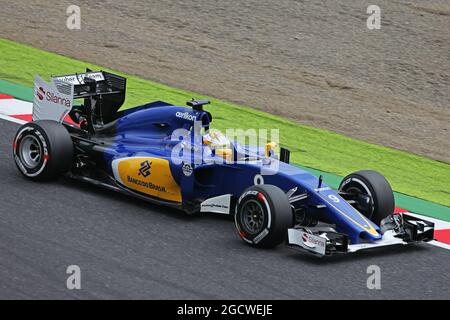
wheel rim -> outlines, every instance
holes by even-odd
[[[241,210],[241,221],[243,226],[249,234],[256,234],[262,231],[265,219],[264,216],[264,212],[263,208],[260,203],[254,200],[248,200],[243,206]]]
[[[30,169],[34,169],[38,167],[41,161],[42,155],[42,150],[41,145],[36,137],[29,135],[24,137],[21,142],[19,148],[19,154],[21,161],[23,165]]]

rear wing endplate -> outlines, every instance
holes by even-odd
[[[102,124],[112,121],[125,100],[126,88],[126,78],[110,73],[103,71],[92,71],[88,69],[85,73],[79,73],[52,77],[50,84],[37,75],[35,79],[35,93],[33,105],[33,120],[53,120],[62,122],[72,109],[74,105],[74,99],[84,99],[84,106],[88,115],[90,122],[96,124]]]

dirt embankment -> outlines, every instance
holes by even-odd
[[[368,1],[233,0],[114,1],[110,0],[48,1],[38,4],[25,0],[8,1],[0,0],[0,36],[158,81],[285,116],[304,124],[328,129],[353,137],[413,152],[450,163],[450,4],[444,0],[423,1],[381,0],[377,3],[382,9],[382,30],[369,31],[366,27]],[[71,31],[66,28],[66,9],[69,4],[78,4],[82,11],[82,31]]]

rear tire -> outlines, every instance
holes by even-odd
[[[18,131],[15,137],[13,147],[13,154],[16,165],[20,172],[28,179],[38,181],[46,181],[54,179],[69,171],[72,167],[73,163],[73,143],[69,133],[64,126],[54,121],[46,120],[31,122],[23,125]]]
[[[339,190],[348,193],[368,195],[372,199],[368,206],[365,204],[361,204],[360,207],[366,207],[366,210],[358,210],[373,222],[379,225],[384,218],[394,213],[395,205],[395,201],[392,189],[388,181],[379,172],[368,170],[363,170],[351,174],[344,178],[339,187]]]
[[[282,243],[286,238],[288,228],[292,227],[293,223],[293,213],[286,194],[278,187],[271,185],[260,185],[254,186],[247,189],[240,198],[238,202],[235,217],[235,226],[241,239],[252,246],[260,248],[269,248],[274,247]]]

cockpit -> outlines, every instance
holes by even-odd
[[[232,161],[233,151],[233,145],[230,139],[228,138],[221,132],[219,130],[209,129],[203,136],[203,144],[211,149],[211,152],[218,156],[223,158],[228,161]]]
[[[199,152],[204,160],[208,158],[213,161],[216,157],[222,158],[225,162],[242,161],[255,161],[268,158],[274,156],[274,151],[275,147],[274,143],[266,143],[264,147],[258,147],[258,141],[253,145],[244,145],[237,142],[233,137],[229,138],[225,134],[218,130],[210,127],[212,120],[211,114],[203,109],[204,105],[209,104],[208,100],[193,100],[187,102],[187,105],[192,107],[195,118],[193,122],[192,120],[186,121],[190,124],[190,128],[183,139],[185,148]]]

